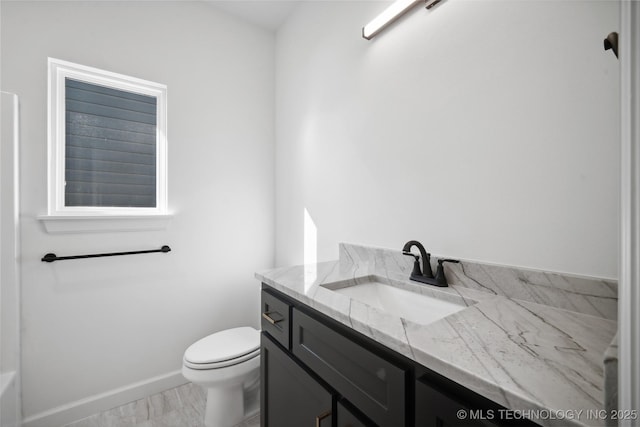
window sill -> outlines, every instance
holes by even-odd
[[[46,231],[51,234],[76,233],[105,232],[117,232],[140,231],[162,230],[166,229],[173,218],[173,215],[165,214],[160,215],[120,216],[56,216],[44,215],[37,217],[43,224]]]

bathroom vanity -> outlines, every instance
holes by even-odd
[[[262,286],[263,331],[261,339],[262,415],[261,425],[267,427],[303,426],[342,427],[389,426],[465,426],[536,425],[526,420],[495,422],[489,420],[490,415],[503,408],[400,355],[277,291],[267,285]],[[456,415],[459,410],[475,411],[477,420],[470,420]]]
[[[273,270],[255,275],[262,281],[261,392],[261,425],[265,427],[450,426],[604,425],[605,420],[595,414],[604,408],[602,355],[615,332],[615,283],[486,266],[463,262],[447,269],[451,287],[437,289],[407,280],[412,266],[397,252],[341,244],[340,261]],[[404,291],[412,298],[402,300]]]

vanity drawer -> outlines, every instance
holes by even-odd
[[[336,391],[350,402],[380,427],[397,427],[406,425],[405,412],[406,412],[405,393],[406,370],[393,364],[294,307],[292,313],[292,351],[295,356],[333,387]]]
[[[290,349],[290,314],[291,306],[278,298],[267,290],[262,290],[261,297],[261,329],[266,332],[278,342],[287,349]]]

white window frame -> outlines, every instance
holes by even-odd
[[[161,84],[99,69],[48,57],[48,217],[133,217],[167,215],[167,189],[167,86]],[[140,207],[91,207],[65,206],[65,148],[66,144],[65,107],[66,93],[65,84],[67,78],[157,98],[156,109],[156,206],[152,208]]]

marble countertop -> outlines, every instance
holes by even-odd
[[[341,245],[339,261],[275,269],[255,274],[257,279],[382,344],[519,414],[523,414],[544,426],[569,426],[606,425],[601,412],[604,408],[604,379],[603,356],[617,330],[614,307],[617,302],[617,288],[614,282],[598,279],[582,278],[466,262],[451,264],[446,271],[451,285],[444,289],[408,281],[411,264],[394,251],[366,248],[353,245]],[[408,290],[464,304],[467,308],[427,325],[419,324],[374,308],[324,287],[339,282],[339,286],[355,285],[372,277]],[[524,284],[527,292],[513,290]],[[473,273],[474,269],[481,271],[483,276]],[[551,298],[539,289],[556,296]],[[541,304],[541,298],[551,304]]]

